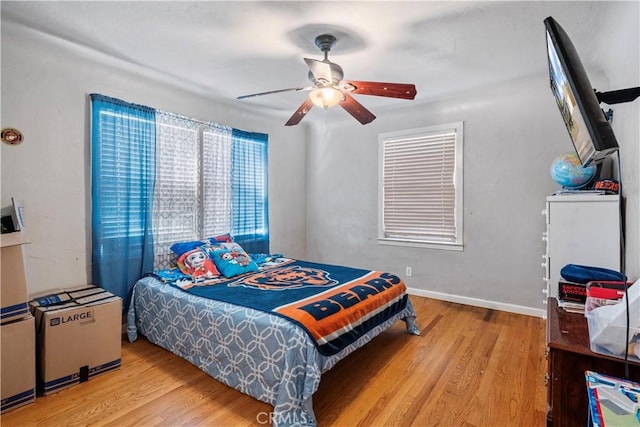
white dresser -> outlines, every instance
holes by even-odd
[[[542,265],[545,271],[544,303],[548,296],[557,298],[560,271],[566,264],[575,264],[606,268],[618,271],[620,267],[621,251],[620,226],[621,220],[619,195],[578,194],[547,196],[546,206],[542,213],[546,219],[546,230],[543,234],[543,239],[546,243],[546,253],[542,256],[543,260]]]

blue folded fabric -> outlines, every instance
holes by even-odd
[[[282,254],[275,254],[255,253],[248,254],[254,262],[259,266],[268,262],[270,262],[274,260],[283,256]]]
[[[585,284],[592,281],[626,281],[626,276],[619,272],[614,270],[599,267],[595,267],[571,264],[567,264],[561,269],[560,274],[565,280],[576,283]]]

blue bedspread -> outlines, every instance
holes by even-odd
[[[324,355],[336,354],[372,329],[405,309],[408,298],[404,282],[396,276],[388,273],[282,258],[264,264],[258,273],[249,273],[228,279],[223,277],[194,283],[189,278],[173,270],[166,270],[155,273],[165,282],[197,296],[251,308],[283,317],[300,326],[312,339],[320,353]]]
[[[332,368],[336,363],[367,343],[400,319],[406,320],[408,333],[419,334],[415,321],[415,313],[409,300],[404,310],[370,331],[335,355],[326,357],[320,354],[308,334],[295,324],[279,316],[236,305],[199,297],[188,293],[152,277],[146,277],[139,280],[133,289],[132,300],[128,313],[127,329],[129,341],[135,341],[140,333],[150,341],[187,360],[221,382],[255,398],[273,405],[273,427],[317,425],[312,403],[312,396],[319,387],[321,374]]]

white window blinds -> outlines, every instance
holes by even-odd
[[[170,245],[177,241],[198,240],[199,214],[198,210],[199,188],[199,122],[170,113],[156,111],[156,177],[153,208],[154,260],[155,268],[169,268],[175,259],[170,250]]]
[[[169,247],[177,241],[200,240],[217,235],[227,233],[231,230],[231,158],[232,128],[210,123],[205,125],[198,121],[171,113],[156,111],[157,150],[156,185],[154,197],[154,258],[155,268],[168,268],[175,264],[175,257]]]
[[[202,203],[204,212],[203,219],[202,235],[204,238],[228,233],[231,229],[232,190],[231,179],[232,164],[231,160],[232,140],[232,129],[224,126],[211,123],[204,128],[202,137],[203,143]]]
[[[448,245],[460,245],[462,241],[461,234],[461,193],[462,189],[461,166],[462,123],[380,135],[381,155],[381,223],[380,238],[406,242],[429,243]]]
[[[98,151],[92,155],[97,159],[92,167],[95,172],[93,185],[99,189],[100,197],[93,201],[100,204],[100,234],[103,239],[114,239],[130,235],[143,236],[145,227],[145,219],[144,208],[149,191],[150,173],[145,166],[151,156],[148,148],[154,146],[153,112],[131,107],[131,113],[120,106],[121,110],[116,111],[102,104],[96,111],[93,120],[93,138],[100,141],[93,149]],[[131,188],[140,189],[132,192]]]
[[[232,163],[232,184],[233,192],[232,233],[236,241],[241,244],[245,250],[255,252],[264,252],[268,245],[268,188],[267,153],[268,135],[248,132],[233,129]]]

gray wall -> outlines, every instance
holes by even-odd
[[[620,147],[620,160],[622,164],[623,192],[626,197],[625,219],[627,224],[625,243],[627,255],[626,259],[627,275],[632,280],[640,279],[640,98],[631,103],[618,104],[610,107],[614,110],[613,124]],[[612,48],[604,50],[603,58],[598,58],[609,78],[609,85],[602,85],[602,91],[620,89],[640,86],[640,2],[631,2],[620,6],[621,13],[608,16],[601,28],[606,29],[604,38]]]
[[[394,112],[379,113],[375,121],[363,128],[352,119],[340,120],[337,114],[315,133],[309,149],[308,193],[308,255],[314,260],[387,270],[403,275],[407,266],[412,267],[412,277],[403,277],[414,294],[537,315],[544,314],[542,255],[545,249],[541,236],[545,228],[545,220],[541,213],[545,206],[545,198],[559,188],[549,176],[549,166],[556,156],[573,149],[549,87],[544,45],[522,46],[539,57],[540,68],[532,71],[532,79],[504,83],[497,87],[461,94]],[[378,133],[428,126],[459,121],[464,121],[464,252],[429,249],[377,245],[378,197]],[[608,17],[599,29],[608,43],[605,57],[598,57],[592,47],[573,40],[579,52],[586,52],[583,58],[593,86],[603,91],[632,87],[640,85],[639,59],[638,3],[611,4]],[[612,106],[615,112],[613,125],[621,148],[622,178],[627,203],[626,218],[627,275],[632,281],[640,277],[639,184],[638,168],[640,163],[639,113],[640,99],[633,103]],[[557,16],[559,22],[569,21],[570,17]]]
[[[401,114],[385,113],[364,129],[356,122],[332,126],[330,133],[316,139],[309,150],[311,170],[308,180],[313,198],[309,200],[308,211],[309,254],[313,259],[387,270],[403,275],[406,266],[412,266],[413,276],[404,278],[410,288],[419,290],[531,307],[542,307],[543,270],[540,265],[544,247],[541,237],[544,226],[543,210],[546,195],[552,194],[556,187],[548,173],[549,164],[556,155],[570,150],[571,146],[545,81],[541,79],[503,86],[415,107]],[[408,247],[377,245],[378,203],[378,133],[447,123],[464,121],[464,252]],[[523,99],[527,103],[523,115]]]
[[[90,280],[91,251],[89,102],[88,94],[94,92],[204,120],[208,120],[250,131],[269,133],[269,163],[270,221],[273,250],[301,258],[306,257],[305,145],[308,129],[304,126],[284,128],[280,119],[242,113],[230,105],[220,105],[186,91],[174,88],[161,81],[139,77],[134,69],[129,72],[114,68],[101,58],[76,50],[57,41],[3,22],[2,33],[2,126],[19,128],[26,138],[23,144],[11,147],[1,144],[1,206],[10,205],[11,195],[24,200],[27,232],[32,243],[26,246],[27,282],[30,293],[85,284]]]
[[[291,129],[282,126],[283,117],[241,112],[235,104],[217,104],[197,95],[197,88],[173,88],[159,78],[141,77],[134,66],[113,63],[104,58],[4,22],[2,26],[2,126],[21,128],[27,140],[18,147],[1,146],[1,206],[7,206],[12,195],[24,200],[28,234],[33,243],[27,247],[28,288],[31,293],[87,283],[90,277],[89,111],[87,94],[96,92],[169,111],[269,135],[271,250],[298,258],[386,270],[402,274],[406,266],[413,267],[413,277],[405,278],[413,293],[539,315],[542,311],[542,240],[544,199],[557,188],[547,171],[554,156],[572,149],[548,87],[542,41],[531,48],[542,64],[525,79],[441,99],[409,104],[395,111],[374,111],[379,119],[363,127],[339,109],[327,111],[325,120],[309,121]],[[464,121],[464,252],[384,246],[377,245],[378,133],[457,121]],[[602,91],[639,85],[638,2],[611,4],[611,14],[600,29],[609,48],[604,56],[589,58],[591,82]],[[627,205],[627,273],[632,280],[640,277],[640,176],[639,100],[615,107],[614,127],[621,146],[622,174]],[[579,51],[590,48],[574,40]],[[528,18],[542,22],[544,16]],[[556,16],[560,22],[571,17]]]

